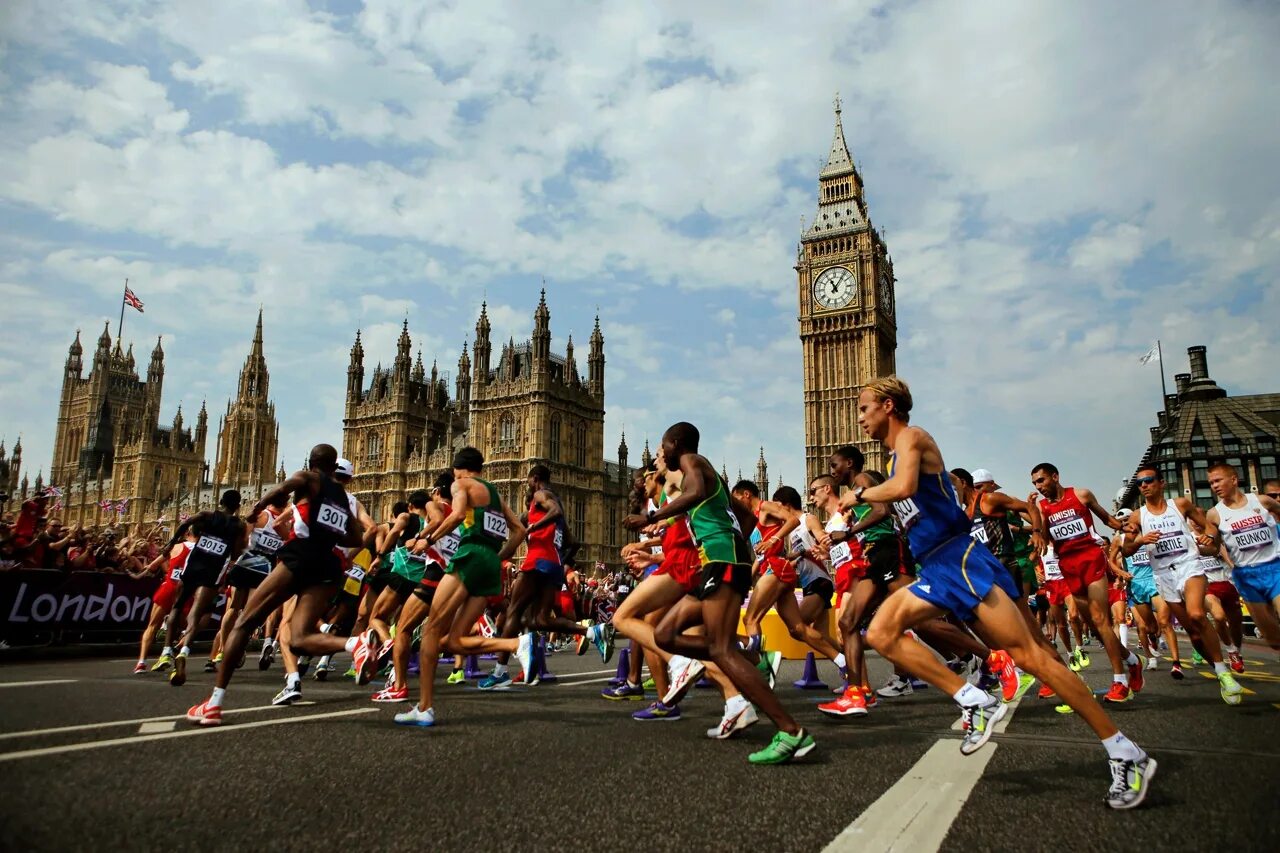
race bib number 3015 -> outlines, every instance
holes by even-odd
[[[223,541],[214,537],[206,536],[201,536],[197,542],[196,549],[216,556],[224,556],[227,550],[227,544]]]

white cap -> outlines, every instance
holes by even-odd
[[[1133,513],[1131,509],[1125,508],[1120,508],[1115,514],[1115,518],[1122,520],[1131,517]]]
[[[984,468],[977,468],[972,473],[973,481],[975,486],[986,483],[992,483],[999,487],[992,473],[988,470]]]
[[[354,477],[354,468],[353,464],[350,460],[343,458],[339,458],[336,465],[335,474],[342,475],[349,477]]]

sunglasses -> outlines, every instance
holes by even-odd
[[[1280,492],[1268,492],[1267,495],[1273,499],[1280,500]]]
[[[1134,481],[1139,485],[1146,485],[1151,484],[1160,480],[1160,477],[1156,476],[1147,476],[1145,477],[1138,478]]]

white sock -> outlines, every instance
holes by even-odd
[[[320,626],[321,633],[328,634],[333,626],[329,623],[322,623]]]
[[[180,655],[185,657],[190,656],[190,647],[185,645],[180,648],[181,649],[179,653]]]
[[[1115,674],[1113,677],[1113,681],[1121,684],[1127,687],[1129,683],[1127,673],[1125,674]]]
[[[165,645],[162,650],[162,656],[172,656],[173,650],[171,646]]]
[[[495,663],[493,674],[496,676],[500,677],[507,674],[508,669],[507,665],[499,663]]]
[[[1238,653],[1238,647],[1234,645],[1224,644],[1223,643],[1222,648],[1224,652],[1230,654],[1234,654]]]
[[[749,704],[744,695],[739,694],[729,698],[726,702],[726,714],[734,714],[740,712]]]
[[[1111,759],[1137,760],[1143,757],[1143,752],[1131,741],[1118,731],[1116,734],[1101,741]]]
[[[344,647],[346,652],[353,653],[360,641],[360,636],[353,636],[348,638]]]
[[[1126,660],[1126,664],[1130,665],[1134,665],[1140,663],[1138,656],[1133,651],[1129,651],[1128,656]]]
[[[836,664],[838,668],[842,669],[846,668],[846,658],[844,654],[840,652],[834,660],[835,666]]]
[[[293,672],[286,675],[286,687],[297,687],[300,685],[301,677],[298,672]]]
[[[1119,625],[1119,637],[1121,645],[1127,648],[1129,644],[1129,626],[1125,624]]]
[[[989,694],[968,682],[953,695],[954,700],[963,707],[987,706],[995,703],[995,699]]]
[[[211,696],[207,703],[208,707],[215,708],[220,708],[222,705],[226,690],[223,688],[219,688],[215,687],[212,692]]]
[[[1214,666],[1215,674],[1218,675],[1224,674],[1228,672],[1228,668],[1224,662],[1216,662],[1212,665]]]

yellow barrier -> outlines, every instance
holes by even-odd
[[[761,621],[761,630],[764,637],[764,647],[771,651],[780,651],[786,660],[802,660],[812,649],[806,644],[791,637],[788,630],[775,610],[771,609]],[[836,624],[837,620],[834,609],[829,609],[826,614],[828,634],[838,642],[838,636]],[[738,630],[740,634],[745,634],[741,615]]]

